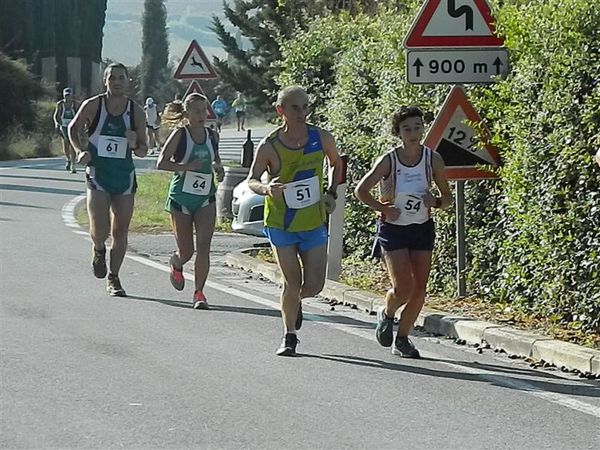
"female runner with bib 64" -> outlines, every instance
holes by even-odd
[[[445,171],[445,165],[441,156],[421,143],[424,132],[423,112],[416,106],[403,107],[394,113],[392,120],[392,134],[401,139],[402,144],[383,155],[360,181],[355,190],[356,197],[379,214],[377,243],[383,250],[383,255],[392,285],[385,297],[385,305],[377,311],[376,337],[381,346],[392,347],[392,353],[404,357],[419,358],[419,352],[407,337],[424,303],[435,238],[434,224],[431,215],[431,208],[447,208],[453,201]],[[403,306],[395,342],[393,337],[394,315]],[[380,183],[380,201],[376,200],[370,192],[376,183]],[[432,182],[436,185],[440,195],[436,197],[430,193]]]

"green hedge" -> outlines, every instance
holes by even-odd
[[[466,184],[467,267],[468,291],[491,301],[501,301],[576,328],[599,331],[600,323],[600,171],[590,157],[600,145],[600,3],[583,0],[507,0],[495,5],[494,13],[511,55],[512,71],[508,79],[490,86],[469,86],[468,95],[489,126],[495,142],[501,149],[504,164],[498,181],[471,181]],[[401,104],[419,104],[426,110],[437,111],[449,89],[445,86],[413,86],[405,81],[403,39],[421,3],[415,0],[406,2],[406,7],[382,10],[376,17],[339,15],[314,21],[310,30],[283,44],[281,84],[300,83],[316,96],[314,118],[335,133],[340,149],[351,156],[349,193],[376,157],[391,145],[388,117]],[[432,291],[449,295],[455,293],[455,232],[453,211],[436,215],[438,242],[430,285]],[[345,252],[363,257],[369,250],[375,217],[349,195],[346,215]]]

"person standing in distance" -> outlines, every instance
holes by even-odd
[[[235,112],[237,120],[237,131],[244,130],[246,109],[246,102],[244,97],[242,93],[238,92],[236,99],[232,102],[232,106]]]
[[[276,103],[276,110],[283,120],[283,125],[264,138],[258,146],[248,179],[248,185],[251,190],[265,196],[265,233],[269,239],[279,267],[283,275],[283,289],[280,300],[284,332],[283,342],[275,354],[281,356],[292,356],[296,354],[297,338],[296,332],[302,325],[301,299],[317,295],[323,289],[327,259],[327,241],[326,214],[334,211],[338,178],[342,165],[333,136],[327,131],[306,123],[309,101],[307,93],[297,85],[284,88],[279,94]],[[326,156],[329,164],[329,188],[323,191],[323,164]],[[263,184],[260,177],[267,170],[269,177],[269,184]]]
[[[149,141],[149,153],[152,154],[160,145],[159,135],[160,125],[160,116],[156,105],[152,97],[148,97],[145,102],[144,109],[145,114],[146,118],[146,125]]]
[[[177,246],[177,250],[170,259],[171,272],[170,281],[175,289],[183,291],[184,285],[183,266],[190,260],[194,252],[194,226],[196,233],[195,287],[193,299],[193,309],[209,309],[208,302],[203,292],[210,266],[210,246],[215,227],[216,216],[214,171],[219,181],[223,181],[224,171],[218,152],[218,133],[206,127],[208,100],[203,94],[193,93],[185,97],[180,119],[185,118],[185,124],[174,130],[169,137],[157,160],[157,169],[174,172],[171,182],[165,209],[170,215]]]
[[[135,192],[137,185],[132,153],[139,157],[144,157],[147,153],[147,141],[144,110],[127,97],[129,82],[128,71],[122,63],[111,63],[104,71],[103,82],[106,88],[106,92],[88,99],[84,102],[69,126],[68,131],[71,142],[78,155],[78,162],[86,166],[87,194],[87,206],[93,250],[92,267],[94,275],[98,278],[106,278],[107,272],[105,243],[110,233],[112,237],[107,284],[107,291],[112,296],[127,296],[118,276],[127,248],[129,224],[133,213]],[[82,147],[79,135],[87,124],[89,138],[87,148]]]
[[[218,95],[216,99],[212,102],[211,107],[217,118],[217,130],[220,134],[225,115],[226,115],[228,110],[228,106],[227,102],[223,99],[221,95]]]
[[[76,159],[75,152],[70,142],[67,130],[69,124],[75,116],[78,106],[72,95],[72,88],[66,87],[63,91],[63,99],[57,102],[53,118],[54,120],[55,126],[60,133],[61,137],[63,152],[66,159],[65,169],[72,173],[76,173],[76,166],[75,168]]]
[[[447,208],[453,201],[446,175],[444,161],[438,153],[421,144],[424,132],[423,114],[417,106],[399,108],[392,116],[392,134],[401,139],[402,144],[383,155],[360,181],[355,190],[356,197],[380,215],[377,240],[381,247],[392,286],[385,296],[385,304],[377,312],[376,338],[383,347],[392,347],[392,353],[404,357],[419,358],[419,353],[408,336],[424,303],[430,270],[435,237],[434,224],[431,213],[431,208]],[[395,342],[393,337],[394,315],[403,306]],[[381,201],[376,200],[371,193],[371,189],[380,182]],[[432,181],[436,185],[440,195],[436,196],[431,194]]]

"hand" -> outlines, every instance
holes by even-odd
[[[595,160],[598,165],[600,166],[600,149],[599,149],[596,154],[595,156]]]
[[[221,163],[213,162],[213,169],[216,175],[217,181],[222,182],[223,181],[225,172],[223,167]]]
[[[437,202],[436,197],[435,197],[428,192],[422,197],[423,205],[427,208],[434,208]]]
[[[279,200],[283,200],[283,190],[285,189],[285,185],[279,182],[279,177],[275,177],[277,178],[272,179],[270,183],[268,184],[267,189],[267,195],[275,199]]]
[[[129,148],[135,148],[137,143],[137,134],[135,131],[131,130],[127,130],[126,132],[126,136]]]
[[[82,151],[84,152],[80,152],[77,156],[77,163],[83,165],[88,165],[91,160],[91,154],[87,151]]]
[[[385,217],[391,221],[395,221],[399,219],[401,213],[400,210],[395,207],[393,203],[384,203],[381,212]]]
[[[323,204],[327,213],[327,214],[331,214],[335,211],[336,207],[337,206],[336,201],[331,193],[327,192],[323,195],[322,200]]]
[[[199,159],[195,159],[183,165],[185,171],[194,171],[199,170],[202,166],[202,161]]]
[[[142,146],[144,147],[136,148],[134,150],[134,154],[139,157],[142,158],[146,156],[148,152],[148,150],[147,146]]]

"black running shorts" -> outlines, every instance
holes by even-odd
[[[422,251],[433,251],[435,240],[435,229],[433,220],[430,219],[422,224],[400,225],[390,224],[386,222],[381,222],[378,226],[377,243],[386,251],[391,251],[403,249]]]

